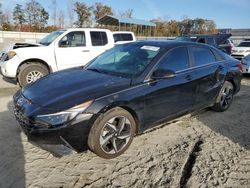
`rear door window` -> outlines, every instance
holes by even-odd
[[[106,32],[92,31],[90,32],[91,38],[92,46],[103,46],[107,44],[108,42],[107,36]]]
[[[189,68],[189,59],[188,52],[186,47],[179,47],[177,48],[176,48],[167,53],[163,59],[162,59],[158,65],[158,69],[172,70],[176,72],[176,71],[180,71]]]
[[[195,66],[199,66],[208,64],[216,61],[216,59],[214,55],[211,51],[211,50],[207,48],[197,47],[191,47],[190,50],[193,57],[194,63]]]

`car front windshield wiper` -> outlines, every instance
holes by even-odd
[[[100,73],[106,73],[106,71],[100,69],[94,68],[88,68],[85,70],[88,70]]]
[[[88,70],[104,74],[112,75],[115,76],[128,78],[129,77],[130,79],[131,75],[124,74],[116,72],[114,72],[106,70],[94,68],[85,68],[85,70]]]

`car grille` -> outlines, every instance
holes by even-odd
[[[14,109],[14,113],[17,120],[24,131],[26,133],[30,132],[32,128],[33,128],[32,123],[29,119],[30,118],[27,118],[16,106]]]

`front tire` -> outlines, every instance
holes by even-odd
[[[109,159],[114,158],[120,155],[127,150],[133,139],[135,132],[136,123],[132,115],[127,111],[119,107],[116,107],[99,116],[94,123],[91,129],[89,134],[88,141],[89,149],[94,152],[98,156]]]
[[[32,83],[44,76],[48,74],[49,72],[46,66],[42,64],[38,63],[28,63],[23,65],[22,65],[19,70],[18,77],[18,82],[20,86],[20,87],[24,87],[26,85],[30,83]]]
[[[234,88],[233,84],[228,81],[225,81],[225,82],[222,87],[219,94],[213,107],[211,108],[214,110],[220,112],[222,112],[228,109],[230,106],[233,100],[234,92]]]

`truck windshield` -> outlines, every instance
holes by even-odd
[[[51,33],[42,39],[41,39],[39,43],[46,46],[50,45],[58,36],[65,32],[65,30],[57,30],[59,31],[55,31]]]
[[[107,51],[92,61],[89,65],[84,68],[88,70],[106,74],[110,74],[125,77],[133,77],[138,75],[144,71],[147,66],[154,58],[159,52],[161,47],[153,46],[136,45],[131,44],[129,45],[120,45],[113,48]]]
[[[186,36],[180,36],[182,37],[178,37],[173,40],[182,41],[195,42],[197,38],[198,37]]]

